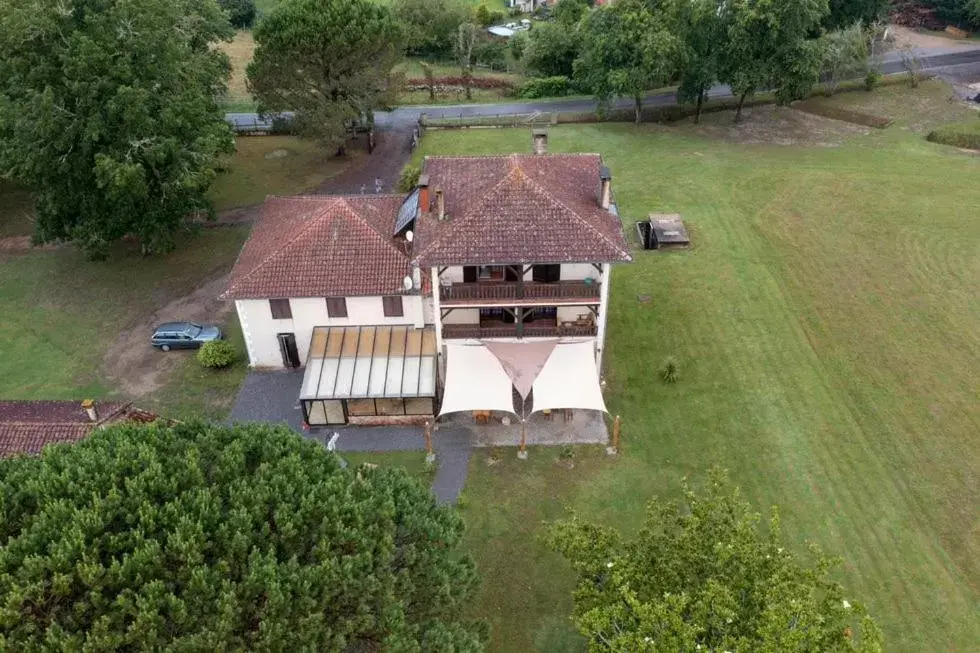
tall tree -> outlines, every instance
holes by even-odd
[[[391,6],[396,19],[403,25],[405,36],[405,47],[408,54],[418,56],[443,56],[447,57],[452,55],[459,25],[469,20],[471,8],[461,0],[393,0]]]
[[[580,39],[576,25],[566,25],[559,22],[543,22],[530,31],[526,47],[523,53],[523,63],[530,70],[544,77],[561,75],[571,77],[574,72],[573,64],[579,53]]]
[[[613,529],[573,519],[553,525],[548,535],[551,545],[568,559],[579,579],[575,595],[575,623],[589,643],[589,651],[624,653],[673,653],[677,651],[749,651],[761,653],[781,653],[787,651],[881,653],[881,633],[862,605],[830,577],[836,562],[814,550],[815,561],[810,565],[799,559],[781,544],[779,517],[774,510],[767,529],[760,528],[760,518],[720,472],[714,470],[706,488],[696,495],[685,482],[682,501],[651,501],[642,530],[629,541]]]
[[[884,18],[892,4],[891,0],[829,0],[829,11],[823,21],[824,27],[829,30],[834,30],[847,27],[856,22],[860,22],[866,27],[871,25],[874,21]]]
[[[832,95],[837,89],[841,81],[849,77],[856,76],[869,69],[869,35],[859,20],[848,27],[825,33],[821,38],[822,58],[822,66],[827,78],[826,88],[828,95]]]
[[[827,12],[827,0],[732,0],[727,6],[729,11],[727,56],[721,69],[720,81],[728,83],[734,95],[739,98],[735,119],[739,121],[744,101],[759,90],[769,89],[774,91],[778,102],[785,103],[805,96],[816,82],[820,73],[821,49],[819,41],[814,35],[818,33],[820,21]]]
[[[123,426],[104,430],[79,443],[48,448],[41,456],[0,460],[0,637],[4,650],[191,651],[482,651],[485,628],[459,617],[477,582],[473,562],[457,550],[464,525],[451,509],[437,505],[429,489],[400,469],[342,469],[334,453],[281,427],[186,424],[171,427]]]
[[[683,102],[693,102],[696,106],[695,122],[700,122],[703,105],[708,91],[718,80],[723,63],[726,58],[729,14],[726,0],[676,0],[674,7],[677,14],[676,22],[683,44],[683,52],[680,83],[678,90],[678,101]]]
[[[667,83],[674,76],[680,54],[681,44],[670,24],[670,13],[659,9],[659,4],[640,0],[620,0],[611,6],[605,6],[589,13],[581,26],[582,51],[575,63],[575,74],[583,86],[590,88],[603,108],[613,97],[628,97],[633,98],[635,121],[638,125],[642,119],[642,99],[647,91]]]
[[[578,23],[590,8],[590,3],[585,0],[560,0],[557,4],[552,7],[551,14],[552,18],[560,24],[570,27]]]
[[[390,92],[391,70],[400,57],[402,32],[388,8],[370,0],[284,0],[274,11],[260,22],[253,35],[257,45],[253,60],[247,67],[248,87],[258,102],[260,114],[294,111],[294,123],[301,134],[318,139],[329,148],[342,147],[352,126],[359,120],[372,121],[374,109],[383,105]]]
[[[475,23],[467,22],[462,24],[458,27],[455,51],[463,79],[466,99],[471,101],[472,97],[473,54],[479,28]]]
[[[223,92],[230,69],[227,58],[212,44],[232,37],[231,27],[214,0],[143,0],[128,2],[97,0],[0,0],[0,177],[8,177],[34,189],[37,213],[35,239],[40,242],[73,241],[92,257],[104,256],[109,244],[131,234],[139,238],[145,253],[172,249],[176,234],[194,212],[213,212],[205,193],[217,175],[221,155],[233,150],[233,136],[215,100]]]

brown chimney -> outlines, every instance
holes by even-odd
[[[95,404],[93,400],[84,400],[81,405],[85,411],[90,421],[94,422],[98,422],[98,413]]]
[[[547,153],[548,137],[547,131],[542,129],[536,129],[532,131],[532,140],[533,152],[538,155],[542,155]]]
[[[599,203],[601,208],[608,210],[611,204],[611,173],[608,167],[604,166],[601,166],[600,171],[600,186]]]
[[[430,210],[429,183],[429,178],[427,174],[421,174],[418,180],[419,195],[418,202],[418,206],[419,214],[426,213]]]
[[[443,190],[438,188],[434,190],[435,194],[435,197],[437,209],[436,208],[438,220],[445,220],[445,199]]]

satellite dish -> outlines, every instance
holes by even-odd
[[[406,276],[403,281],[403,285],[406,291],[407,290],[411,290],[413,287],[413,281],[411,276]]]
[[[409,242],[413,242],[414,236],[414,235],[413,231],[409,230],[408,230],[405,235],[407,241]]]

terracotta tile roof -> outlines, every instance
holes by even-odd
[[[91,422],[78,401],[0,401],[0,457],[8,457],[19,453],[38,454],[46,444],[62,442],[75,442],[85,437],[96,427],[123,418],[130,404],[122,402],[98,402],[96,406],[99,418],[98,422]]]
[[[443,189],[447,219],[440,222],[432,213],[417,221],[413,261],[421,265],[587,262],[618,262],[631,260],[619,219],[598,205],[601,159],[598,154],[560,154],[469,157],[426,157],[422,171],[429,176],[430,198],[433,203],[436,189]]]
[[[404,198],[398,195],[377,196],[319,196],[271,197],[266,200],[259,218],[232,271],[223,299],[316,297],[404,294],[403,279],[412,273],[407,255],[399,249],[393,237],[394,219]]]

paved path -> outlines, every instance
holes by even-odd
[[[422,429],[417,427],[348,427],[333,429],[317,429],[310,431],[302,430],[302,414],[298,402],[303,375],[302,370],[285,372],[250,372],[239,390],[229,418],[229,422],[257,422],[287,425],[305,437],[326,444],[334,432],[340,433],[336,450],[355,452],[418,451],[420,457],[425,449]],[[454,503],[465,485],[474,439],[473,434],[463,426],[437,430],[433,437],[433,444],[437,457],[437,469],[432,485],[432,491],[440,503]]]

